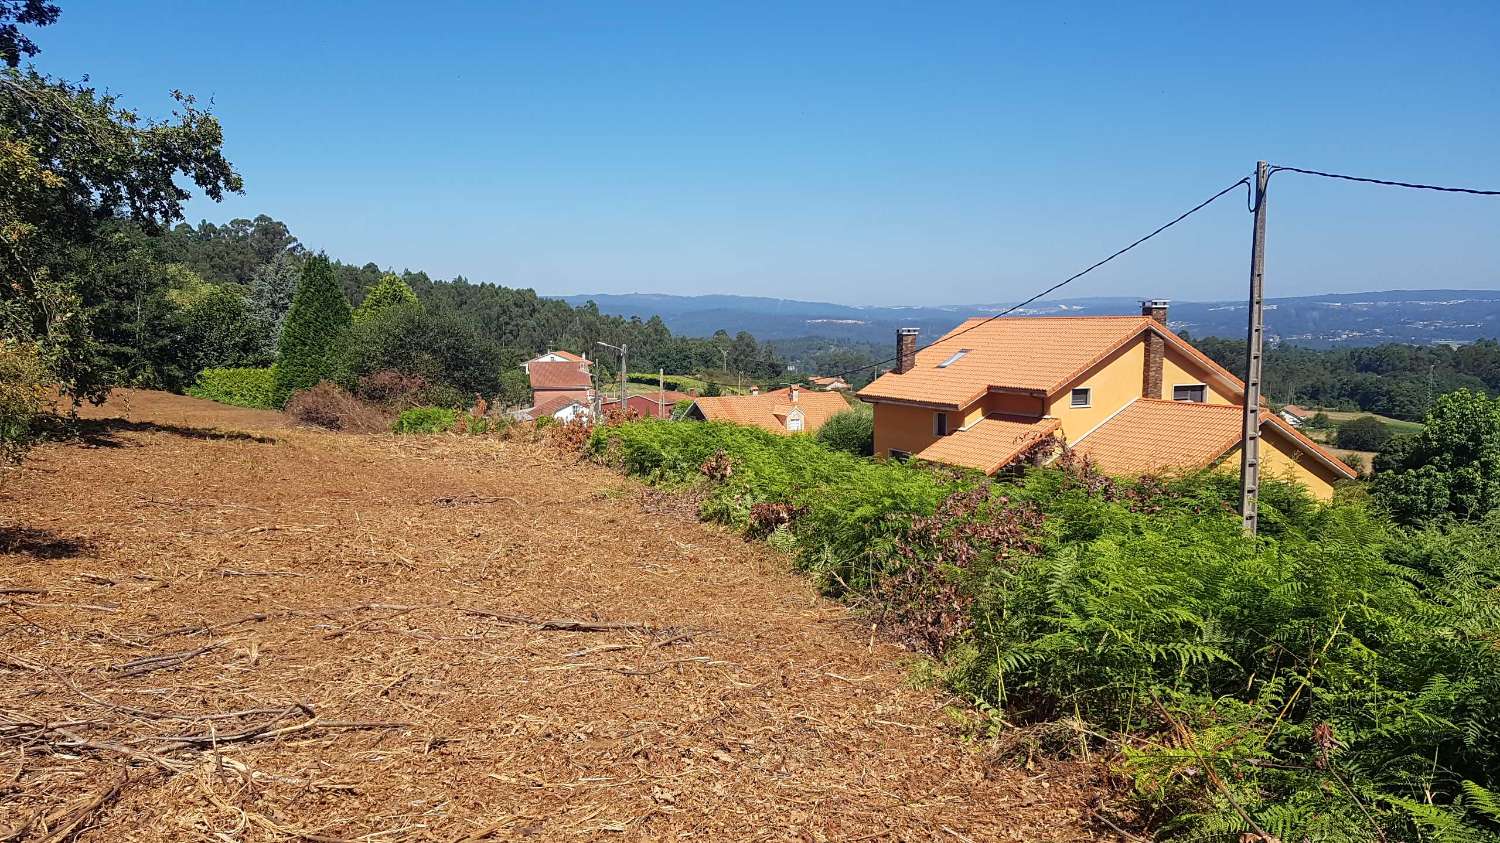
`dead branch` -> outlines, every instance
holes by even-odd
[[[112,667],[111,670],[118,672],[124,676],[130,677],[144,675],[158,670],[176,667],[198,656],[238,640],[233,638],[218,640],[197,649],[141,658]]]

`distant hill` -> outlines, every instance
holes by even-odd
[[[1009,305],[1001,303],[933,307],[868,307],[735,295],[680,296],[657,294],[599,294],[561,297],[574,306],[592,299],[604,313],[646,319],[658,314],[674,333],[707,337],[717,330],[749,331],[762,340],[820,337],[859,343],[888,343],[897,327],[918,327],[924,337],[934,338],[970,316],[995,314]],[[1460,290],[1418,290],[1336,294],[1268,299],[1266,307],[1267,341],[1319,348],[1374,345],[1393,342],[1424,344],[1469,342],[1476,339],[1500,337],[1500,291]],[[1246,307],[1245,301],[1181,302],[1171,304],[1171,327],[1198,336],[1237,336],[1245,333]],[[1017,312],[1028,315],[1103,315],[1137,313],[1141,297],[1095,297],[1041,302]]]

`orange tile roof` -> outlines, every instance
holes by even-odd
[[[971,468],[991,474],[1011,463],[1018,455],[1035,442],[1057,430],[1060,423],[1055,419],[1039,419],[992,415],[967,428],[942,437],[913,456],[925,460]]]
[[[577,389],[588,388],[592,384],[591,375],[577,362],[557,362],[531,362],[528,367],[530,382],[533,389]]]
[[[1086,317],[977,317],[966,321],[929,346],[918,351],[913,369],[903,374],[887,372],[858,393],[861,399],[903,401],[961,409],[992,388],[1053,394],[1149,328],[1161,334],[1169,344],[1201,363],[1204,367],[1235,390],[1244,389],[1237,378],[1174,333],[1147,316],[1090,316]],[[968,352],[945,368],[939,366],[961,350]]]
[[[1047,393],[1100,360],[1153,322],[1148,316],[1113,317],[1010,317],[988,320],[971,318],[917,354],[914,369],[903,374],[886,373],[859,392],[860,398],[911,401],[961,408],[992,387]],[[947,367],[938,366],[964,348],[970,351]]]
[[[792,406],[789,388],[753,395],[705,397],[696,398],[695,404],[706,419],[727,421],[757,427],[779,433],[786,433],[784,413]],[[804,413],[803,432],[815,431],[835,414],[851,409],[848,403],[839,393],[819,392],[800,390],[796,404]],[[778,409],[783,414],[778,417]]]
[[[564,408],[575,404],[580,406],[587,407],[587,403],[583,400],[565,395],[559,395],[548,398],[537,404],[531,409],[530,414],[533,418],[553,415]]]
[[[1238,444],[1242,433],[1241,406],[1141,398],[1133,402],[1073,443],[1075,453],[1090,458],[1105,474],[1126,475],[1159,472],[1168,469],[1197,469],[1208,465]]]
[[[1136,400],[1073,443],[1075,453],[1089,458],[1105,474],[1126,475],[1162,472],[1171,469],[1195,470],[1210,465],[1240,444],[1243,423],[1241,406],[1142,398]],[[1316,457],[1346,477],[1354,477],[1351,469],[1275,415],[1261,410],[1260,425],[1269,424],[1294,439]]]

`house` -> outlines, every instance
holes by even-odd
[[[826,391],[831,391],[848,390],[852,386],[840,376],[836,376],[824,377],[816,376],[809,379],[812,385],[818,389]]]
[[[550,417],[560,422],[587,421],[591,418],[592,412],[588,402],[572,396],[556,395],[537,403],[534,407],[515,413],[515,419],[522,421],[530,421],[545,417]]]
[[[1289,404],[1284,406],[1279,414],[1285,421],[1295,427],[1302,427],[1307,421],[1311,419],[1314,413],[1297,405]]]
[[[552,398],[562,396],[579,399],[586,405],[592,400],[592,376],[588,370],[589,362],[584,360],[545,360],[538,358],[528,361],[523,366],[529,375],[533,404],[538,405]]]
[[[534,363],[542,363],[559,362],[580,364],[586,368],[593,366],[593,361],[588,360],[585,356],[578,355],[571,352],[558,350],[560,351],[548,351],[521,364],[523,371],[530,373],[530,365]]]
[[[829,392],[807,392],[794,385],[788,388],[761,393],[757,388],[749,395],[702,397],[695,399],[687,417],[703,420],[719,420],[757,427],[779,434],[787,434],[816,431],[832,416],[849,409],[849,404],[841,394]]]
[[[896,366],[857,394],[874,405],[876,455],[913,457],[995,473],[1013,463],[1043,437],[1057,437],[1108,473],[1124,475],[1238,465],[1244,388],[1240,380],[1171,331],[1167,324],[1167,301],[1144,301],[1141,316],[976,318],[968,320],[925,349],[918,350],[916,329],[898,331]],[[1323,500],[1331,496],[1335,481],[1355,477],[1352,470],[1278,416],[1262,409],[1259,421],[1263,473],[1296,478]]]
[[[652,392],[627,396],[626,406],[631,414],[643,418],[671,418],[678,402],[695,400],[694,396],[670,390]],[[602,399],[602,408],[606,412],[619,407],[619,397]]]

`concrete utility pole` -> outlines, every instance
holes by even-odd
[[[664,380],[664,368],[659,368],[659,386],[658,407],[657,418],[665,418],[664,407],[664,395],[665,391]]]
[[[624,343],[618,346],[601,341],[596,341],[596,344],[619,352],[620,364],[620,411],[625,413],[628,406],[626,402],[627,390],[627,375],[628,345]]]
[[[1241,455],[1241,512],[1244,530],[1250,535],[1256,535],[1258,520],[1258,491],[1260,472],[1260,404],[1262,387],[1263,305],[1264,258],[1266,227],[1266,196],[1269,174],[1267,162],[1259,161],[1256,167],[1253,195],[1253,225],[1247,347],[1247,358]]]

